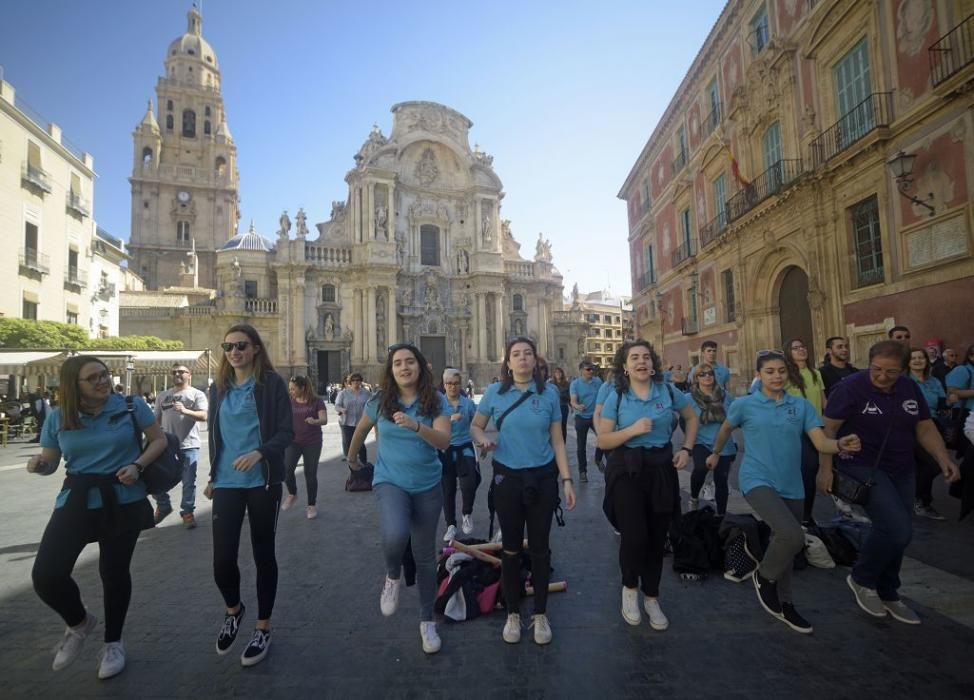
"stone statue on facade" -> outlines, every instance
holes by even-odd
[[[404,288],[401,292],[401,303],[403,307],[409,307],[413,305],[413,290],[410,288]]]
[[[354,339],[354,334],[350,326],[346,326],[343,337],[345,341],[350,341]]]
[[[388,217],[388,210],[384,205],[380,204],[376,206],[375,213],[375,235],[376,239],[382,239],[389,240],[387,227]]]
[[[326,315],[324,321],[324,336],[326,340],[334,340],[335,332],[335,326],[333,318],[330,313]]]
[[[279,237],[284,239],[288,238],[290,229],[292,225],[286,209],[282,213],[279,222],[280,228],[278,232]]]
[[[535,261],[551,263],[552,259],[551,245],[550,241],[544,238],[543,234],[539,232],[539,235],[536,247]]]
[[[346,204],[344,201],[333,201],[332,204],[330,219],[333,220],[337,220],[344,217],[345,214]]]
[[[396,252],[397,262],[400,268],[405,267],[407,255],[407,244],[405,231],[397,231],[395,235],[396,247]]]
[[[492,226],[492,222],[489,215],[485,214],[483,219],[482,226],[482,239],[485,244],[488,244],[492,242],[492,234],[491,230]]]
[[[432,274],[426,278],[425,299],[425,306],[427,310],[434,309],[439,307],[439,291],[436,283],[436,279]]]
[[[298,238],[305,238],[308,232],[308,229],[306,223],[306,215],[302,207],[299,209],[296,215],[296,234]]]
[[[572,288],[572,300],[573,306],[579,304],[580,300],[580,294],[577,281]]]
[[[469,255],[465,249],[461,248],[457,250],[456,270],[457,274],[465,273],[469,273]]]

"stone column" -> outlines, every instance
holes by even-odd
[[[549,354],[548,329],[546,302],[544,298],[538,300],[537,309],[537,317],[536,321],[537,327],[538,337],[537,341],[540,354],[547,359]]]
[[[370,182],[367,187],[365,219],[366,235],[366,240],[375,240],[375,224],[374,219],[375,201],[374,192],[375,184]]]
[[[495,308],[495,338],[496,358],[499,362],[503,358],[505,345],[504,322],[504,301],[503,294],[499,292],[494,296]]]
[[[291,296],[292,301],[291,305],[292,347],[292,367],[307,365],[305,331],[305,286],[306,282],[303,273],[299,273],[293,280]]]
[[[375,361],[376,353],[376,288],[371,286],[367,290],[366,306],[364,314],[364,318],[366,327],[364,340],[365,344],[365,361],[370,363]]]
[[[482,293],[476,293],[477,310],[475,326],[477,337],[477,352],[479,361],[484,362],[488,360],[487,348],[488,348],[486,321],[486,295]]]
[[[363,341],[365,333],[363,310],[363,289],[354,289],[352,314],[353,330],[352,363],[359,363],[364,362],[364,348]]]
[[[387,319],[386,340],[389,345],[395,344],[399,342],[397,331],[396,292],[395,287],[389,287],[386,292],[387,296]]]

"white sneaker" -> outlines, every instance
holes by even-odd
[[[318,515],[316,506],[310,505],[306,507],[306,515],[307,519],[316,519]]]
[[[630,588],[622,586],[622,604],[621,611],[624,619],[629,625],[638,626],[641,621],[641,614],[639,606],[639,591],[635,588]]]
[[[287,511],[293,506],[297,499],[297,496],[293,494],[288,494],[284,496],[281,505],[281,511]]]
[[[467,535],[473,534],[474,527],[472,515],[462,515],[462,523],[461,528],[463,533]]]
[[[87,637],[96,626],[98,620],[89,612],[85,621],[77,627],[67,627],[63,637],[55,647],[55,656],[52,667],[56,671],[63,669],[76,659],[80,652]]]
[[[106,643],[102,652],[98,672],[98,679],[107,679],[119,674],[125,669],[125,653],[122,641],[117,642]]]
[[[420,623],[420,630],[422,641],[422,646],[424,653],[431,654],[438,652],[441,648],[441,641],[436,628],[436,623],[432,621],[425,621]]]
[[[712,483],[708,482],[703,485],[699,496],[700,500],[711,501],[715,501],[715,487]]]
[[[456,536],[457,530],[455,525],[449,525],[443,537],[443,541],[447,543],[451,542]]]
[[[533,615],[531,625],[534,629],[534,640],[537,645],[544,645],[552,642],[552,632],[546,615],[542,613]]]
[[[519,643],[521,637],[521,624],[520,615],[516,613],[509,613],[505,624],[502,635],[504,641],[511,644]]]
[[[644,597],[644,608],[649,617],[650,625],[654,630],[663,631],[668,628],[669,623],[667,618],[661,609],[657,599]]]
[[[401,579],[390,579],[387,575],[380,599],[380,610],[384,616],[390,616],[394,614],[398,607]]]

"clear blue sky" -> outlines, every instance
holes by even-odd
[[[539,231],[552,240],[555,263],[565,277],[566,293],[576,281],[583,292],[609,287],[617,294],[630,293],[625,204],[615,195],[723,7],[724,0],[601,2],[320,2],[308,0],[204,0],[203,31],[220,63],[228,122],[238,148],[242,228],[253,218],[260,233],[272,238],[281,209],[305,208],[311,222],[326,220],[332,200],[346,199],[345,175],[374,121],[389,135],[392,104],[408,100],[431,100],[451,106],[475,122],[469,137],[491,155],[506,192],[502,213],[529,258]],[[67,139],[94,155],[96,169],[95,218],[102,227],[125,240],[129,237],[132,134],[154,92],[168,43],[185,32],[189,0],[86,0],[6,0],[0,25],[0,61],[6,79],[33,108],[61,126]]]

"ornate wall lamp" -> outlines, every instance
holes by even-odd
[[[929,210],[931,217],[935,215],[935,207],[927,201],[932,202],[934,198],[933,193],[929,193],[927,199],[921,199],[908,193],[913,185],[913,169],[917,154],[907,154],[903,151],[899,151],[887,164],[895,177],[899,192],[914,204],[919,205]]]

